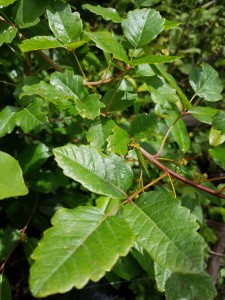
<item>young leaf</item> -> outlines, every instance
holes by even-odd
[[[123,31],[125,36],[132,45],[136,48],[142,47],[147,44],[151,41],[162,31],[164,27],[163,25],[165,21],[161,16],[159,12],[153,9],[143,8],[145,9],[138,9],[129,12],[126,19],[122,21],[122,25]]]
[[[136,237],[136,241],[145,249],[160,266],[166,269],[169,269],[174,272],[193,273],[198,273],[202,271],[204,267],[204,254],[203,250],[206,245],[202,238],[196,231],[199,228],[193,216],[188,209],[180,206],[180,201],[174,198],[171,193],[165,192],[151,192],[142,194],[134,203],[130,203],[125,206],[124,211],[125,218],[130,225]]]
[[[42,112],[41,108],[42,104],[42,100],[40,98],[36,98],[34,102],[27,105],[27,107],[16,113],[16,125],[21,127],[25,134],[26,133],[30,132],[32,130],[40,131],[41,130],[45,127],[48,122],[45,112]]]
[[[134,137],[140,139],[145,138],[151,136],[152,133],[154,129],[157,125],[157,119],[156,115],[152,113],[148,114],[146,113],[142,113],[144,114],[139,114],[132,120],[130,125],[129,132],[133,138]]]
[[[12,300],[11,291],[11,290],[8,280],[6,276],[2,274],[0,274],[0,299],[5,300]],[[1,5],[1,0],[0,3]]]
[[[0,25],[0,45],[1,47],[3,43],[11,43],[15,36],[16,36],[18,29],[14,27],[13,27],[8,24],[1,22]]]
[[[108,144],[107,149],[112,152],[121,155],[126,155],[128,151],[128,145],[130,142],[130,140],[126,131],[118,126],[117,126],[112,130],[113,132],[114,133],[107,138]]]
[[[217,112],[218,110],[214,108],[208,107],[195,106],[188,110],[193,116],[193,117],[202,122],[208,124],[212,124],[213,117]]]
[[[212,124],[214,128],[221,131],[221,133],[225,133],[225,111],[218,111],[214,117],[213,118]]]
[[[172,134],[181,151],[185,153],[189,151],[190,147],[190,138],[185,125],[184,121],[181,119],[179,119],[173,127],[171,131]],[[170,110],[169,112],[168,110],[168,117],[165,118],[166,123],[168,127],[172,126],[174,122],[179,116],[179,114],[175,111]]]
[[[217,293],[215,287],[212,282],[212,278],[205,272],[197,274],[181,274],[177,273],[173,274],[167,281],[165,290],[166,294],[166,299],[171,300],[175,300],[173,299],[179,300],[188,299],[209,300],[213,300]]]
[[[19,46],[22,52],[26,52],[43,49],[49,49],[53,48],[62,47],[63,45],[55,38],[51,36],[36,36],[34,37],[29,39],[23,40],[21,44]]]
[[[120,256],[125,256],[133,244],[133,235],[128,225],[123,219],[116,216],[107,217],[100,209],[93,207],[79,207],[74,209],[62,209],[57,212],[52,220],[53,227],[47,230],[44,235],[38,246],[33,253],[32,257],[35,261],[32,266],[30,272],[30,287],[33,295],[37,297],[44,297],[51,294],[65,292],[75,287],[80,289],[90,280],[97,282],[108,271],[112,268]]]
[[[211,157],[215,162],[215,163],[225,170],[225,148],[221,146],[222,147],[218,147],[211,149],[209,149],[209,154]]]
[[[83,26],[80,18],[80,14],[77,12],[71,12],[71,9],[69,5],[58,1],[54,1],[53,3],[51,0],[47,10],[47,14],[49,23],[49,25],[52,31],[57,39],[64,44],[68,44],[79,40],[81,35]]]
[[[13,106],[6,106],[0,113],[0,137],[2,137],[6,135],[7,134],[11,133],[16,125],[16,113],[18,110],[18,108]]]
[[[78,147],[73,145],[56,148],[53,150],[57,163],[63,170],[65,175],[79,182],[90,191],[100,194],[112,197],[112,198],[125,199],[127,194],[125,192],[131,184],[133,177],[132,172],[128,165],[124,163],[123,159],[113,154],[109,156],[104,156],[91,147],[85,146]]]
[[[223,143],[225,140],[225,134],[222,134],[220,130],[218,130],[213,127],[211,127],[209,134],[209,144],[212,146],[216,147]]]
[[[179,56],[175,56],[157,55],[148,55],[146,56],[145,56],[133,59],[131,63],[131,66],[136,66],[142,64],[156,64],[169,62],[173,62],[175,60],[180,58]]]
[[[122,61],[127,62],[128,62],[128,57],[126,53],[126,52],[122,46],[110,32],[106,31],[101,31],[97,32],[87,32],[86,34],[95,42],[97,47],[108,53],[111,53],[113,56],[115,58]]]
[[[4,152],[0,151],[0,171],[1,169],[0,176],[0,199],[25,195],[28,193],[28,189],[25,185],[22,175],[22,171],[17,161],[11,156]]]
[[[15,2],[17,0],[0,0],[0,6],[6,7],[7,6]]]
[[[110,20],[115,23],[121,23],[122,19],[118,13],[114,8],[106,8],[99,5],[95,6],[89,4],[85,4],[83,7],[96,14],[102,16],[104,20],[108,21]]]
[[[35,0],[20,0],[18,4],[15,21],[20,28],[25,28],[36,25],[40,20],[39,17],[43,14],[44,14],[46,7],[48,3],[48,0],[38,0],[38,2]]]
[[[198,96],[203,98],[207,101],[214,102],[219,100],[223,98],[222,97],[221,93],[223,89],[223,86],[215,69],[210,66],[210,65],[206,63],[202,63],[201,68],[197,67],[193,68],[191,72],[190,71],[189,80],[190,84],[195,92]]]

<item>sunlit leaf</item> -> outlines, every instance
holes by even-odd
[[[202,271],[204,267],[204,254],[203,250],[206,245],[202,238],[196,231],[198,229],[198,225],[188,209],[180,206],[180,201],[174,198],[170,192],[150,192],[141,195],[135,202],[127,204],[124,209],[124,214],[125,218],[130,225],[136,237],[136,241],[145,249],[160,266],[166,269],[169,269],[174,272],[193,273],[198,273]]]
[[[175,273],[167,280],[165,292],[166,292],[166,299],[171,300],[175,300],[173,299],[180,300],[187,299],[196,300],[194,299],[203,300],[213,300],[217,293],[215,287],[212,282],[212,278],[205,272],[197,274],[183,274]]]
[[[0,199],[8,198],[11,197],[22,196],[28,194],[28,190],[24,182],[22,174],[22,171],[18,163],[18,161],[8,154],[1,151],[0,152],[0,171],[1,169],[0,176]]]
[[[95,6],[89,4],[85,4],[83,7],[94,13],[103,17],[103,19],[107,20],[108,21],[110,20],[115,23],[121,23],[122,19],[116,10],[117,9],[111,8],[106,8],[99,5]]]
[[[49,49],[53,48],[62,47],[63,45],[55,38],[51,36],[37,36],[32,38],[24,40],[22,42],[19,46],[22,52],[26,52],[43,49]]]
[[[126,62],[128,61],[128,57],[126,53],[126,52],[122,46],[117,40],[110,32],[106,31],[100,31],[98,32],[87,32],[86,34],[95,42],[97,47],[108,53],[111,53],[113,56],[115,58],[123,61]]]
[[[208,101],[213,102],[220,100],[222,97],[221,93],[223,89],[223,86],[218,75],[218,74],[215,69],[208,64],[206,63],[202,63],[201,68],[197,67],[193,68],[189,76],[189,80],[190,84],[195,92],[198,96],[203,98]]]
[[[52,220],[53,227],[47,230],[32,256],[35,261],[30,270],[30,287],[34,296],[41,297],[56,293],[63,293],[73,288],[71,287],[82,288],[89,280],[98,281],[108,271],[112,268],[120,256],[125,256],[133,244],[133,235],[128,225],[125,220],[116,216],[107,217],[100,209],[93,207],[80,207],[75,209],[62,209],[57,212]]]
[[[156,263],[154,264],[155,278],[158,290],[161,292],[165,292],[165,286],[168,279],[172,274],[172,273],[169,269],[165,269],[161,267],[161,266]]]
[[[86,99],[82,101],[77,99],[76,102],[76,108],[81,116],[84,118],[90,119],[92,120],[96,118],[96,117],[100,115],[100,108],[104,107],[105,105],[99,101],[101,99],[101,95],[97,94],[91,94],[84,98]]]
[[[63,170],[65,175],[79,182],[90,191],[115,198],[122,199],[126,198],[125,192],[131,184],[133,177],[132,172],[128,165],[119,157],[113,154],[109,156],[104,156],[94,149],[87,146],[82,146],[78,147],[73,145],[56,148],[53,150],[57,163]]]
[[[71,8],[68,4],[57,1],[50,1],[47,11],[48,21],[49,21],[49,25],[56,38],[64,44],[75,42],[79,40],[82,32],[82,26],[83,28],[82,22],[80,18],[80,14],[77,12],[71,12]]]
[[[0,0],[0,6],[6,7],[7,6],[15,2],[17,0]]]
[[[157,55],[147,55],[142,57],[133,59],[131,63],[132,66],[136,66],[142,64],[158,64],[162,63],[171,62],[180,58],[179,56],[175,56]]]
[[[214,108],[208,107],[197,106],[193,106],[192,108],[188,110],[194,117],[195,118],[200,121],[207,124],[212,124],[213,116],[216,114],[218,110]]]
[[[216,147],[221,144],[225,141],[225,134],[222,134],[220,130],[218,130],[213,127],[212,126],[209,132],[209,144],[212,146]]]
[[[164,27],[163,25],[165,21],[161,16],[159,12],[153,9],[143,8],[145,9],[138,9],[128,12],[127,19],[122,21],[122,25],[123,31],[125,36],[128,40],[135,48],[139,48],[147,44],[151,41],[162,31]]]
[[[130,140],[127,132],[118,126],[117,125],[114,129],[113,127],[113,134],[109,136],[107,140],[108,142],[108,147],[107,145],[108,150],[114,153],[122,155],[126,155],[128,151],[128,145],[130,142]]]

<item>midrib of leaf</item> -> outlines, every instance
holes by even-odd
[[[33,114],[26,108],[24,108],[25,111],[29,113],[29,116],[30,114],[33,118],[34,119],[40,124],[43,124],[43,122],[42,122],[38,119],[37,118],[34,114]]]
[[[195,94],[196,94],[202,89],[205,84],[207,84],[207,82],[209,79],[211,75],[212,74],[209,74],[206,79],[205,81],[201,86],[196,92]]]
[[[170,238],[162,231],[160,227],[157,226],[157,225],[152,218],[151,218],[140,208],[134,203],[131,204],[136,207],[140,212],[139,216],[136,217],[137,220],[143,213],[144,215],[148,220],[146,220],[146,223],[143,223],[141,228],[140,231],[144,229],[142,228],[146,225],[145,224],[149,223],[149,219],[150,221],[161,233],[163,235],[167,238],[168,241],[169,239],[170,245],[172,242],[172,244],[179,252],[180,254],[181,252],[182,256],[188,260],[190,260],[190,258],[188,256],[184,255],[184,254]]]
[[[111,182],[108,181],[101,177],[97,174],[84,167],[76,161],[75,161],[71,159],[67,156],[62,153],[59,154],[65,157],[64,158],[73,163],[78,165],[85,171],[90,174],[92,175],[90,176],[96,177],[107,184],[107,185],[111,185],[115,190],[120,192],[124,194],[125,198],[126,197],[126,193],[121,189],[117,186]],[[106,169],[107,171],[107,168]]]
[[[52,268],[52,272],[48,275],[50,276],[45,277],[45,280],[42,285],[39,286],[39,290],[35,290],[36,294],[38,294],[38,291],[40,291],[47,281],[54,275],[71,256],[74,255],[75,252],[78,251],[81,246],[83,246],[84,242],[88,240],[88,238],[92,235],[94,231],[96,231],[98,227],[102,224],[102,222],[106,220],[107,216],[105,216],[97,225],[94,230],[91,231],[87,236],[83,238],[82,242],[78,245],[77,246],[73,251],[68,253],[68,255],[64,256],[64,260],[58,265],[53,269]],[[56,249],[58,249],[57,247]]]

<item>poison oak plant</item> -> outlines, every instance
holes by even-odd
[[[223,86],[215,69],[206,62],[193,67],[189,75],[189,92],[182,91],[175,78],[167,69],[168,63],[180,60],[180,56],[168,55],[166,49],[160,48],[160,38],[164,33],[177,28],[178,23],[167,19],[156,10],[141,1],[136,1],[133,10],[120,12],[113,8],[85,4],[77,10],[73,5],[61,1],[1,0],[0,42],[1,46],[1,83],[4,88],[0,114],[0,147],[0,199],[4,199],[1,213],[4,219],[0,243],[1,257],[0,297],[5,300],[11,299],[10,284],[7,278],[7,265],[19,242],[23,242],[25,254],[30,264],[29,288],[34,297],[44,297],[58,293],[64,293],[74,288],[81,289],[90,281],[98,282],[103,276],[130,280],[145,272],[151,281],[155,280],[157,288],[168,299],[213,299],[217,292],[210,276],[205,270],[211,240],[206,237],[206,221],[203,216],[204,207],[221,207],[225,202],[224,185],[215,183],[220,179],[203,175],[195,161],[196,155],[209,155],[211,168],[225,170],[225,131],[222,95]],[[162,295],[153,290],[144,296],[149,300],[153,294],[158,300]],[[26,233],[30,226],[38,231],[41,237]],[[187,127],[187,118],[197,121],[197,127]],[[201,142],[203,146],[200,153],[196,149]],[[94,21],[90,25],[87,15]],[[51,225],[47,222],[51,216]]]

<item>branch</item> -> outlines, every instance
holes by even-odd
[[[50,57],[40,50],[37,50],[36,53],[46,61],[49,65],[53,67],[53,69],[57,70],[55,71],[63,72],[63,69],[50,58]]]
[[[139,147],[139,149],[143,156],[156,166],[158,168],[165,172],[166,172],[173,177],[186,184],[194,187],[205,192],[217,197],[225,199],[225,194],[222,194],[216,191],[206,187],[200,184],[190,180],[178,174],[172,170],[162,164],[152,155],[143,149],[144,148]]]

